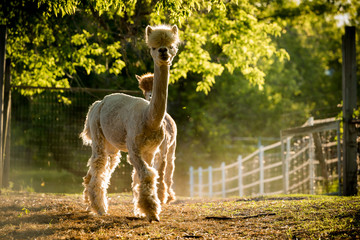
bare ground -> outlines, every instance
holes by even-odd
[[[160,222],[150,223],[144,219],[134,218],[132,210],[131,194],[110,195],[108,215],[99,217],[88,213],[80,195],[64,195],[12,192],[2,190],[0,197],[0,239],[242,239],[360,239],[360,197],[340,197],[318,196],[285,196],[253,198],[203,199],[180,198],[174,203],[163,207]]]

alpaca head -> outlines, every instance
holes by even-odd
[[[140,76],[136,75],[135,75],[139,83],[139,87],[142,91],[146,100],[150,101],[152,96],[153,81],[154,75],[151,73],[147,73]]]
[[[170,66],[174,57],[177,52],[177,46],[179,43],[178,29],[176,25],[173,25],[172,27],[164,25],[163,25],[153,27],[149,26],[146,27],[146,42],[150,49],[151,56],[152,56],[154,61],[158,66],[165,65]]]

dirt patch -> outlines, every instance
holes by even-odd
[[[360,197],[317,197],[305,196],[299,201],[299,197],[286,196],[277,198],[258,198],[250,200],[238,199],[199,199],[181,198],[173,204],[163,206],[160,222],[150,223],[145,219],[134,217],[132,210],[133,206],[131,194],[110,195],[108,215],[99,217],[85,211],[86,207],[83,203],[80,195],[33,194],[13,192],[0,194],[0,239],[160,239],[271,239],[278,238],[283,239],[294,238],[333,238],[340,239],[359,238],[360,227],[359,223],[360,203]]]

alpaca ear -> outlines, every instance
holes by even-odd
[[[178,33],[178,29],[177,25],[173,25],[172,28],[172,32],[176,35]]]
[[[136,75],[135,75],[137,80],[140,82],[141,78],[140,76]]]
[[[149,24],[146,28],[145,33],[146,31],[146,36],[148,37],[151,33],[153,30],[153,29]]]

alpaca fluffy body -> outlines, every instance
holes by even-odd
[[[89,171],[84,178],[84,199],[89,205],[89,209],[101,215],[106,214],[108,209],[107,198],[107,190],[111,175],[120,161],[120,151],[127,152],[129,163],[134,167],[133,178],[134,206],[134,213],[139,216],[146,216],[149,221],[159,221],[159,215],[161,211],[161,204],[157,192],[158,172],[154,167],[154,157],[165,137],[165,126],[164,121],[167,97],[167,90],[171,63],[177,52],[178,36],[178,30],[175,26],[146,27],[146,38],[154,64],[154,77],[153,96],[150,102],[142,98],[133,97],[125,94],[112,94],[105,96],[103,100],[93,103],[88,112],[85,122],[84,130],[81,134],[84,144],[90,144],[92,148],[92,154],[88,162]]]
[[[159,179],[158,196],[162,203],[169,203],[175,200],[175,193],[172,188],[173,184],[173,177],[175,166],[175,156],[176,142],[177,130],[176,123],[167,112],[164,118],[165,132],[165,137],[163,141],[160,146],[160,151],[157,152],[155,156],[155,167],[158,171],[159,175]],[[152,95],[153,81],[153,77],[154,77],[152,73],[147,73],[141,76],[135,75],[139,83],[139,87],[142,91],[146,100],[150,101]]]

